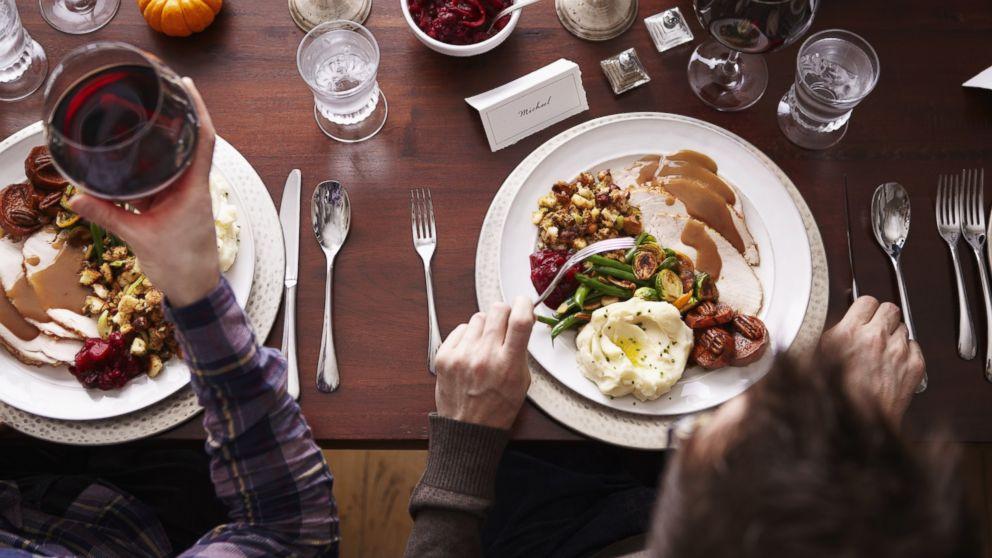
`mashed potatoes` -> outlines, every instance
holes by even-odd
[[[237,208],[230,199],[231,193],[230,186],[220,173],[215,171],[210,173],[210,190],[212,202],[218,252],[222,272],[228,271],[234,263],[237,256],[239,244],[239,227],[237,223]]]
[[[654,302],[634,298],[603,307],[593,312],[591,320],[576,337],[578,367],[585,376],[597,384],[602,393],[615,397],[631,395],[642,401],[653,400],[668,392],[683,374],[693,343],[693,331],[683,323],[679,311],[668,302]]]

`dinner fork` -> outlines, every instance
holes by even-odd
[[[411,215],[413,242],[416,251],[423,260],[426,283],[429,320],[428,367],[431,374],[436,374],[435,362],[436,354],[441,342],[433,294],[431,267],[431,261],[436,248],[437,242],[434,214],[430,190],[420,189],[411,190]]]
[[[549,296],[568,271],[574,266],[590,256],[599,253],[630,248],[635,245],[635,239],[628,237],[604,240],[591,244],[578,251],[573,255],[562,265],[550,284],[535,301],[534,306],[536,307],[541,303]]]
[[[956,179],[956,184],[963,185],[964,198],[962,204],[962,234],[974,252],[977,261],[984,299],[987,325],[987,332],[992,332],[992,296],[990,289],[988,272],[981,252],[986,240],[986,221],[984,213],[984,169],[965,169]],[[986,355],[984,373],[987,380],[992,382],[992,347],[989,343],[987,333],[986,346]]]
[[[938,187],[935,207],[938,232],[947,244],[951,254],[957,289],[959,308],[958,315],[959,319],[957,351],[960,357],[969,361],[975,357],[977,350],[973,320],[968,303],[959,259],[958,242],[962,232],[963,193],[960,184],[954,183],[952,175],[941,175],[938,180]]]

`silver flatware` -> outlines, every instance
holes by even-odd
[[[504,17],[511,14],[516,11],[540,1],[541,0],[516,0],[514,3],[501,11],[493,18],[490,24],[487,28],[486,33],[491,33],[496,23]]]
[[[907,289],[900,264],[900,257],[908,235],[910,223],[910,199],[905,189],[898,183],[890,182],[877,186],[872,199],[871,212],[873,231],[877,241],[891,261],[896,277],[900,297],[903,320],[907,327],[909,340],[916,340],[916,333],[912,318]],[[926,372],[915,392],[920,393],[926,389],[928,381]]]
[[[962,236],[971,247],[975,255],[984,298],[987,332],[992,332],[992,295],[990,291],[989,277],[984,258],[982,256],[982,249],[986,242],[986,226],[984,202],[984,169],[968,169],[962,171],[961,175],[956,178],[956,183],[960,184],[963,192],[962,215]],[[986,342],[986,356],[984,368],[984,374],[986,379],[992,383],[992,345],[987,337]]]
[[[964,285],[958,250],[958,243],[962,232],[963,192],[960,184],[951,176],[943,175],[938,178],[938,187],[935,206],[937,227],[939,233],[948,246],[952,259],[959,304],[958,317],[959,317],[957,350],[960,357],[966,360],[972,360],[977,352],[976,333]]]
[[[429,189],[416,189],[411,191],[411,216],[413,243],[416,251],[423,261],[426,284],[428,308],[429,333],[428,346],[428,368],[431,374],[436,374],[435,362],[436,354],[441,342],[434,301],[432,281],[431,262],[437,243],[437,239],[434,214],[431,196]]]
[[[845,218],[846,234],[850,274],[851,272],[851,296],[852,302],[859,298],[859,290],[857,284],[851,235],[851,228],[849,214],[849,202],[847,177],[845,174],[844,179],[844,196],[845,200],[844,213]]]
[[[542,303],[552,292],[568,271],[570,269],[590,256],[599,253],[623,249],[629,249],[635,245],[635,239],[628,237],[624,237],[599,241],[589,245],[573,254],[561,267],[549,285],[540,295],[534,303],[535,308]]]
[[[286,182],[282,197],[279,215],[283,233],[285,252],[284,299],[284,315],[282,345],[282,351],[287,361],[287,391],[296,400],[299,396],[299,382],[297,358],[296,313],[296,291],[298,280],[301,186],[301,170],[295,169],[290,172]]]
[[[332,303],[333,265],[335,257],[345,242],[350,228],[351,212],[349,196],[343,186],[337,181],[325,181],[318,184],[314,191],[312,203],[312,220],[315,235],[326,257],[325,300],[320,351],[318,359],[317,376],[317,387],[319,391],[327,393],[334,391],[339,386],[340,380],[333,339]]]

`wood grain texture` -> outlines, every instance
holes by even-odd
[[[335,493],[341,518],[341,558],[358,558],[366,556],[401,556],[413,524],[407,509],[410,495],[426,466],[426,450],[329,450],[324,454],[335,477]]]
[[[975,166],[992,167],[992,93],[961,88],[959,84],[989,65],[987,40],[992,30],[992,14],[985,0],[949,0],[936,9],[923,0],[904,1],[895,12],[887,4],[840,0],[824,3],[812,30],[840,27],[862,34],[877,50],[882,63],[879,87],[856,109],[847,137],[835,148],[821,152],[804,151],[787,142],[776,127],[775,106],[793,78],[797,44],[767,56],[771,79],[764,99],[743,113],[722,114],[705,107],[687,88],[685,68],[690,49],[705,35],[692,16],[691,2],[642,1],[636,25],[619,38],[603,43],[582,42],[561,29],[550,0],[527,9],[512,37],[496,51],[472,59],[452,59],[427,50],[409,33],[396,0],[376,1],[367,24],[381,45],[380,84],[389,101],[389,121],[376,139],[356,145],[338,144],[321,135],[312,118],[312,96],[296,72],[295,51],[303,34],[291,22],[284,1],[228,0],[217,22],[205,32],[188,39],[169,39],[146,27],[133,1],[125,0],[115,20],[100,32],[80,37],[59,34],[41,20],[35,0],[17,0],[26,27],[47,50],[52,65],[71,48],[98,39],[123,40],[149,49],[199,85],[219,132],[251,161],[278,202],[287,172],[296,166],[304,171],[304,217],[313,185],[324,179],[339,179],[349,190],[354,210],[351,234],[336,263],[335,322],[342,387],[333,395],[321,395],[313,387],[322,310],[323,256],[304,226],[301,248],[299,332],[302,405],[317,439],[324,445],[424,443],[428,412],[433,409],[433,378],[425,371],[426,307],[421,264],[411,245],[407,191],[414,186],[432,188],[440,242],[433,262],[441,333],[446,333],[476,310],[473,276],[476,241],[488,205],[503,180],[526,155],[555,134],[587,119],[627,111],[665,111],[701,118],[735,132],[764,151],[793,179],[808,201],[824,236],[831,269],[831,320],[843,313],[848,280],[841,192],[842,176],[849,175],[859,282],[865,293],[896,301],[893,277],[867,226],[867,209],[873,187],[883,181],[899,181],[909,190],[916,215],[904,258],[911,300],[930,375],[930,390],[915,399],[907,417],[906,433],[921,440],[937,425],[960,441],[992,441],[992,387],[982,379],[980,360],[962,362],[955,355],[955,307],[949,256],[934,228],[932,206],[937,174]],[[564,56],[580,64],[591,110],[492,154],[477,116],[462,99],[494,87]],[[688,15],[698,40],[663,54],[655,52],[641,19],[675,5]],[[630,46],[636,47],[652,78],[651,84],[615,98],[597,62]],[[574,439],[575,435],[527,404],[514,430],[516,438],[541,440]],[[24,101],[0,106],[0,137],[41,118],[42,97],[38,93]],[[966,259],[964,269],[976,316],[981,317],[975,263]],[[197,420],[166,435],[185,439],[203,437]]]

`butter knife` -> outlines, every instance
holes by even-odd
[[[297,360],[296,335],[296,290],[298,279],[301,190],[301,170],[293,169],[287,179],[282,197],[279,217],[282,227],[285,249],[284,302],[284,323],[282,343],[282,351],[287,361],[287,391],[296,400],[299,396],[299,381]]]

